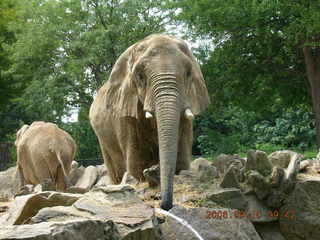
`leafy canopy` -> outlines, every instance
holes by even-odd
[[[310,105],[309,90],[309,84],[307,80],[302,50],[304,45],[320,46],[320,4],[316,1],[257,0],[201,0],[197,1],[185,0],[169,1],[169,7],[181,9],[177,13],[177,19],[185,23],[196,36],[203,36],[207,39],[211,39],[215,50],[206,52],[209,57],[204,58],[203,70],[208,81],[209,88],[214,103],[223,105],[225,102],[234,103],[251,110],[260,111],[270,111],[274,105],[283,106],[294,106],[301,103]]]
[[[83,1],[73,0],[64,1],[52,0],[48,1],[40,0],[19,0],[20,6],[20,21],[11,28],[16,34],[17,41],[8,49],[13,63],[8,72],[17,82],[27,78],[28,84],[21,100],[28,112],[32,112],[36,118],[51,121],[61,121],[64,115],[68,115],[72,109],[84,106],[88,109],[96,91],[107,78],[116,60],[127,47],[149,34],[163,31],[164,18],[160,15],[152,16],[158,11],[155,7],[160,1],[138,1],[90,0]]]

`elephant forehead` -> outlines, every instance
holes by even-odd
[[[137,50],[138,51],[142,51],[146,49],[147,48],[158,49],[165,48],[169,48],[173,49],[182,48],[187,49],[187,47],[186,43],[182,40],[166,35],[151,35],[151,36],[147,38],[138,45]]]

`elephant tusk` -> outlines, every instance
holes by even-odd
[[[189,108],[185,110],[185,115],[187,119],[192,120],[194,119],[194,116],[191,110]]]
[[[145,112],[145,116],[147,119],[152,118],[153,118],[153,116],[150,112],[146,111],[148,112]]]

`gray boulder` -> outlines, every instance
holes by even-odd
[[[0,217],[0,224],[11,225],[15,225],[27,223],[31,217],[35,215],[40,209],[45,207],[60,206],[68,206],[72,204],[81,197],[81,195],[75,194],[55,192],[41,192],[43,193],[32,194],[16,197],[12,203],[7,213]]]
[[[214,178],[218,178],[219,176],[218,172],[216,167],[211,165],[207,165],[209,166],[200,166],[199,170],[197,174],[201,182],[209,182],[213,180]]]
[[[316,159],[308,159],[300,162],[300,164],[299,168],[300,172],[311,175],[318,175],[320,172],[320,159],[314,158]]]
[[[284,237],[280,231],[278,222],[271,222],[269,223],[255,223],[254,225],[256,230],[259,234],[263,240],[289,240],[285,238]]]
[[[256,154],[254,150],[248,150],[247,154],[247,158],[245,167],[245,171],[247,172],[251,170],[256,170],[257,166],[256,159]]]
[[[273,167],[268,158],[265,152],[257,150],[258,151],[253,150],[249,150],[247,153],[247,160],[245,168],[246,173],[247,172],[253,170],[259,172],[262,176],[266,176],[270,175],[272,171],[272,167]]]
[[[312,160],[310,159],[305,160],[301,161],[299,167],[299,171],[303,171],[307,169],[308,167],[312,165]]]
[[[291,160],[297,153],[293,151],[289,150],[280,150],[282,151],[277,151],[270,154],[268,157],[273,166],[275,166],[283,168],[287,168]],[[304,157],[300,154],[298,154],[300,159]]]
[[[244,166],[246,161],[246,160],[241,158],[237,155],[232,155],[220,154],[216,159],[213,164],[215,167],[216,165],[219,175],[223,175],[227,170],[231,164],[235,161],[240,161],[242,166]]]
[[[259,150],[255,152],[256,162],[256,170],[262,174],[263,176],[267,176],[271,174],[273,166],[272,165],[268,158],[268,157],[265,152]]]
[[[218,178],[219,176],[219,174],[217,168],[210,162],[207,159],[203,158],[198,158],[191,162],[191,170],[195,172],[198,176],[201,182],[207,182],[213,180],[213,178]]]
[[[15,194],[15,198],[17,196],[27,195],[28,194],[34,193],[35,187],[34,185],[28,184],[23,186],[19,189],[19,191]],[[41,189],[41,185],[39,184],[37,186],[39,185],[38,189],[40,187]]]
[[[100,178],[105,175],[107,174],[107,169],[105,165],[106,164],[100,164],[102,165],[98,165],[96,166],[98,173],[98,177]]]
[[[112,184],[112,182],[109,176],[110,175],[103,175],[103,176],[99,178],[99,179],[95,185],[95,187],[100,187]]]
[[[152,188],[157,186],[160,185],[160,168],[159,164],[155,165],[150,167],[151,168],[144,169],[143,174],[150,187]]]
[[[246,215],[252,222],[257,223],[273,222],[278,220],[278,217],[274,216],[277,214],[272,214],[274,210],[268,207],[260,200],[253,194],[246,194],[245,196],[248,203],[246,210]]]
[[[122,185],[126,184],[133,185],[138,184],[138,180],[132,176],[129,172],[125,172],[125,173],[122,179],[121,183]]]
[[[198,158],[194,160],[193,160],[190,165],[190,168],[195,171],[199,171],[201,167],[206,167],[211,165],[211,164],[207,159],[203,158]]]
[[[75,186],[79,188],[87,189],[88,190],[92,188],[97,181],[98,179],[98,171],[96,167],[94,166],[88,166],[84,171],[83,175],[82,175],[78,181]]]
[[[45,222],[37,224],[30,225],[8,226],[0,226],[0,239],[7,240],[28,240],[32,239],[51,240],[86,240],[90,239],[105,240],[110,240],[121,239],[115,228],[114,222],[110,221],[102,221],[97,219],[91,220],[83,219],[75,220],[57,223],[58,222]]]
[[[252,187],[258,198],[258,199],[262,200],[266,198],[271,192],[272,191],[271,186],[266,178],[261,175],[258,171],[250,170],[247,175],[247,183]]]
[[[235,167],[232,165],[231,165],[225,174],[222,181],[220,185],[220,187],[225,188],[236,188],[240,189],[239,181],[238,177],[236,173]]]
[[[236,175],[238,181],[240,182],[244,182],[245,180],[245,164],[247,163],[241,160],[237,159],[235,160],[231,163],[229,167],[233,167],[235,175]]]
[[[72,163],[70,172],[68,176],[69,180],[72,185],[76,185],[76,184],[82,176],[84,174],[85,168],[83,166],[79,166],[78,162],[74,161]]]
[[[216,189],[212,191],[208,191],[206,194],[206,201],[212,201],[223,207],[224,207],[241,210],[245,210],[247,206],[247,201],[244,196],[242,192],[238,189],[234,188],[227,188],[225,189]]]
[[[234,215],[233,210],[221,208],[222,209],[202,208],[192,208],[188,209],[178,206],[176,206],[169,211],[171,213],[181,218],[193,227],[203,239],[208,240],[248,240],[261,240],[252,223],[248,219],[242,218],[235,218]],[[171,240],[191,240],[198,239],[188,228],[182,225],[175,220],[167,216],[166,222],[161,225],[162,239]]]
[[[84,211],[105,220],[111,220],[116,223],[120,236],[127,239],[156,239],[156,234],[153,221],[154,221],[154,213],[152,208],[143,203],[143,201],[138,198],[133,188],[128,185],[111,185],[106,187],[96,188],[87,193],[83,197],[73,204],[73,207],[80,211]]]
[[[320,233],[320,210],[319,206],[320,186],[320,182],[319,178],[311,178],[303,180],[297,183],[294,190],[290,195],[285,204],[280,210],[280,218],[279,216],[280,228],[282,233],[286,239],[295,240],[299,240],[303,239],[314,240],[319,239]]]
[[[16,203],[17,207],[15,209],[9,209],[10,214],[3,220],[18,226],[9,227],[11,225],[0,221],[0,239],[42,239],[47,240],[58,239],[107,239],[130,240],[139,239],[143,240],[158,239],[157,221],[154,215],[153,208],[143,203],[137,196],[133,188],[128,185],[111,185],[106,187],[94,188],[83,195],[79,195],[62,193],[54,193],[48,196],[43,193],[37,195],[25,196],[20,197]],[[28,226],[23,224],[28,222]],[[76,198],[71,197],[76,196]]]
[[[0,202],[0,217],[6,213],[10,205],[10,203],[8,202]]]
[[[0,190],[1,188],[0,195],[0,201],[5,201],[11,199],[18,191],[19,185],[19,181],[18,177],[16,173],[16,167],[12,167],[4,171],[0,172]]]

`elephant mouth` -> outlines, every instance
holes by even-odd
[[[189,108],[185,108],[183,111],[183,113],[184,117],[185,117],[190,120],[193,120],[194,119],[194,115],[191,109]],[[155,115],[154,112],[155,111],[145,111],[145,115],[144,113],[146,119],[153,119]]]

